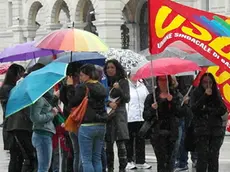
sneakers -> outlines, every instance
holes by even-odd
[[[137,168],[134,162],[129,162],[126,167],[127,170],[130,170],[137,169]]]
[[[146,163],[142,164],[136,164],[133,162],[129,162],[126,167],[127,170],[133,170],[138,168],[139,169],[151,169],[152,167],[152,166]]]
[[[137,168],[142,169],[151,169],[152,167],[152,166],[146,163],[142,164],[136,164]]]
[[[186,166],[181,168],[177,168],[173,171],[175,172],[179,172],[186,171],[189,169],[188,166]]]

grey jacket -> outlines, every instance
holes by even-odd
[[[31,106],[30,118],[33,123],[33,130],[41,130],[53,133],[54,135],[56,132],[55,127],[53,123],[53,120],[54,116],[52,112],[51,113],[52,107],[44,97],[41,97],[36,103]]]

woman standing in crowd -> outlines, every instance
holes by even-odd
[[[105,106],[106,90],[103,85],[96,80],[94,80],[96,76],[96,69],[94,65],[86,64],[80,68],[80,79],[81,83],[78,87],[71,89],[74,91],[70,94],[68,94],[69,102],[69,107],[71,108],[76,107],[80,104],[87,93],[88,89],[88,100],[89,98],[88,104],[84,118],[78,132],[78,136],[80,149],[81,159],[83,167],[83,172],[102,172],[102,167],[101,156],[102,148],[104,144],[105,124],[107,119],[107,115],[105,110]],[[72,78],[67,78],[70,80]],[[71,83],[70,81],[66,83]]]
[[[70,63],[67,69],[67,75],[72,77],[71,78],[71,79],[66,80],[66,82],[61,86],[60,93],[60,99],[64,106],[63,112],[66,118],[69,116],[71,110],[68,105],[69,104],[68,97],[68,93],[70,93],[70,95],[75,92],[74,88],[76,88],[79,86],[80,82],[79,76],[80,72],[80,68],[82,65],[82,64],[77,62],[74,62]],[[72,167],[69,167],[71,172],[80,172],[82,171],[82,167],[80,157],[80,152],[79,148],[78,135],[77,133],[69,132],[69,137],[71,141],[71,144],[68,146],[72,148],[73,156],[73,163]],[[66,138],[67,142],[68,140],[68,135]],[[72,90],[73,92],[70,91]]]
[[[10,150],[10,163],[8,169],[9,172],[22,172],[33,171],[35,167],[35,160],[34,149],[31,143],[32,127],[32,123],[29,118],[29,113],[28,108],[26,108],[9,117],[4,120],[3,132],[4,150]],[[6,74],[5,79],[2,86],[0,90],[0,97],[3,113],[5,113],[6,106],[9,96],[11,90],[16,84],[19,79],[24,76],[25,69],[20,65],[12,64],[9,68]]]
[[[178,126],[179,128],[178,118],[182,114],[181,101],[181,97],[179,93],[173,88],[172,84],[172,80],[171,76],[161,76],[156,78],[157,85],[156,92],[156,102],[154,102],[153,94],[149,94],[145,100],[144,111],[143,116],[145,121],[149,121],[153,120],[154,123],[152,127],[151,143],[154,149],[157,160],[157,168],[158,172],[172,172],[174,168],[172,157],[173,151],[175,147],[176,140],[178,139]]]
[[[216,82],[212,74],[206,73],[201,77],[199,86],[194,90],[191,96],[191,107],[193,112],[194,118],[195,129],[195,134],[197,138],[196,149],[198,157],[197,162],[197,172],[206,172],[204,171],[213,172],[219,172],[219,151],[221,147],[223,140],[223,135],[225,134],[225,130],[222,126],[222,119],[221,117],[225,114],[227,110],[224,104],[216,84]]]
[[[57,108],[53,108],[51,104],[49,102],[50,95],[53,95],[53,89],[52,89],[48,92],[42,97],[34,104],[30,106],[31,110],[30,114],[30,118],[33,123],[33,128],[32,143],[36,150],[38,163],[38,172],[48,172],[50,168],[52,159],[52,137],[56,132],[53,122],[54,117],[58,114],[58,112]]]
[[[145,139],[140,137],[138,133],[140,129],[143,124],[144,119],[143,118],[144,102],[146,98],[149,93],[146,87],[142,81],[137,81],[132,79],[136,71],[132,70],[129,75],[130,100],[130,102],[126,105],[128,117],[128,123],[129,135],[130,139],[126,143],[128,163],[126,169],[132,170],[133,169],[139,168],[146,169],[150,169],[151,165],[147,164],[145,161]]]
[[[115,141],[118,149],[119,165],[119,172],[124,172],[127,164],[127,155],[125,143],[129,138],[129,134],[128,129],[127,120],[126,103],[128,103],[130,99],[129,83],[128,82],[125,71],[121,65],[117,60],[112,59],[107,61],[104,68],[105,75],[107,76],[108,82],[108,86],[110,91],[109,95],[110,97],[107,104],[113,111],[109,116],[109,120],[107,124],[106,139],[107,166],[109,172],[114,172],[114,152],[113,147]]]

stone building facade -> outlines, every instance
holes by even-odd
[[[74,27],[87,30],[93,32],[97,32],[98,34],[110,47],[119,48],[125,47],[133,50],[137,52],[148,47],[148,21],[147,0],[0,0],[0,50],[11,45],[28,41],[37,40],[51,31],[62,28]],[[177,0],[178,2],[201,9],[228,15],[230,12],[230,0]]]

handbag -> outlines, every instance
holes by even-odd
[[[86,112],[88,104],[88,96],[89,90],[87,86],[86,88],[86,92],[85,96],[82,101],[81,104],[74,108],[73,107],[69,116],[65,122],[65,130],[67,131],[76,133],[78,130],[82,122]]]
[[[152,120],[150,121],[145,121],[141,127],[138,134],[141,138],[145,138],[146,137],[148,132],[152,127],[154,123],[154,121]]]

